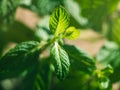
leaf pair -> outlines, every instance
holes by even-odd
[[[70,17],[66,10],[61,6],[57,8],[56,8],[54,12],[52,14],[50,18],[50,20],[49,25],[50,29],[55,36],[57,36],[61,34],[64,36],[62,37],[65,37],[69,39],[74,39],[78,38],[80,33],[79,30],[78,30],[74,27],[69,27],[70,23]]]

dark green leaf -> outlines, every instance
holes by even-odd
[[[39,64],[37,64],[32,71],[33,72],[29,72],[28,76],[27,74],[23,81],[22,86],[22,90],[45,90],[45,84],[41,76],[38,72],[38,68],[39,70],[38,65]]]
[[[69,45],[65,45],[64,47],[66,51],[67,51],[70,58],[71,65],[72,69],[77,70],[83,71],[84,72],[88,72],[86,73],[91,72],[95,69],[95,63],[91,57],[86,53],[82,50],[75,47],[76,46]]]
[[[24,79],[22,85],[22,90],[49,90],[51,83],[50,85],[51,80],[51,76],[52,74],[50,68],[50,60],[49,59],[51,58],[44,58],[46,59],[41,59],[40,62],[35,65],[31,72],[28,73]]]
[[[53,12],[50,18],[50,22],[49,23],[50,29],[56,36],[66,31],[64,30],[69,26],[70,20],[69,16],[66,10],[61,6],[57,8],[53,11]]]
[[[37,61],[39,54],[39,52],[36,48],[39,43],[35,41],[28,41],[30,42],[25,42],[18,44],[15,48],[11,49],[8,53],[3,56],[0,61],[0,79],[2,79],[14,77],[19,75],[24,71],[27,69],[33,68],[31,67],[39,61]]]
[[[65,78],[67,75],[69,71],[70,62],[69,61],[68,55],[65,50],[64,52],[64,49],[63,49],[59,46],[57,42],[55,42],[55,43],[51,50],[52,62],[55,68],[55,72],[58,78],[61,80],[65,79]]]

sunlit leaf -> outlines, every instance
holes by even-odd
[[[66,30],[65,35],[65,37],[71,40],[77,39],[79,37],[80,33],[81,32],[74,27],[70,27]]]
[[[69,16],[66,10],[61,6],[57,8],[53,11],[53,12],[50,18],[50,22],[49,23],[50,29],[56,36],[64,32],[67,27],[68,27],[70,22],[68,21],[70,21]]]

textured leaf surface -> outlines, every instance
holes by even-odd
[[[65,79],[65,78],[68,73],[70,64],[68,56],[69,55],[65,52],[67,51],[65,51],[59,46],[57,42],[55,42],[55,43],[51,50],[52,60],[53,64],[55,68],[55,72],[58,78],[61,80]]]
[[[7,54],[4,54],[6,55],[2,57],[0,61],[0,79],[3,78],[1,79],[13,77],[17,76],[27,69],[33,68],[32,67],[33,65],[37,63],[37,61],[39,53],[36,49],[35,51],[34,49],[39,43],[35,41],[30,41],[28,42],[24,42],[20,44],[19,44],[14,48],[10,50]]]
[[[79,37],[80,33],[81,32],[74,27],[70,27],[66,30],[65,37],[71,40],[77,39]]]
[[[76,46],[68,45],[64,45],[65,50],[67,51],[70,58],[71,66],[73,70],[79,70],[84,72],[88,72],[86,73],[91,72],[95,69],[95,63],[91,57],[86,53],[82,50],[75,47]]]
[[[53,12],[50,18],[50,22],[49,23],[50,29],[56,36],[59,35],[59,34],[64,32],[65,30],[69,25],[69,20],[70,22],[69,16],[66,10],[61,6],[57,8],[53,11]]]

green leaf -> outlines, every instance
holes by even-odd
[[[78,38],[80,34],[80,31],[78,30],[74,27],[69,27],[66,31],[64,37],[69,38],[67,39],[73,40]]]
[[[104,66],[108,65],[109,64],[113,67],[114,71],[114,73],[110,75],[110,78],[111,82],[116,82],[120,80],[120,72],[118,72],[120,67],[120,49],[119,45],[115,44],[117,43],[111,42],[107,42],[100,50],[96,57],[96,58],[99,62],[101,64]]]
[[[31,69],[33,65],[34,66],[37,62],[38,63],[39,50],[36,49],[37,45],[38,47],[39,42],[33,41],[28,41],[30,42],[25,42],[18,44],[15,48],[11,49],[8,53],[3,56],[0,61],[0,80],[2,79],[14,77],[18,76],[23,72],[28,69]]]
[[[95,68],[95,63],[93,59],[86,53],[82,50],[77,48],[77,47],[70,45],[64,45],[65,50],[67,51],[70,58],[71,65],[71,69],[72,67],[73,71],[75,70],[79,70],[84,72],[91,73]]]
[[[52,32],[53,33],[57,36],[58,35],[62,33],[67,29],[65,28],[68,28],[70,21],[69,16],[66,10],[61,6],[57,8],[56,8],[54,12],[53,10],[52,16],[51,14],[49,25],[50,29]]]
[[[68,55],[65,50],[64,52],[64,49],[63,49],[59,46],[57,42],[55,42],[55,43],[51,50],[52,61],[53,65],[55,68],[55,72],[58,78],[61,80],[65,79],[66,75],[67,76],[69,69],[70,64]]]

